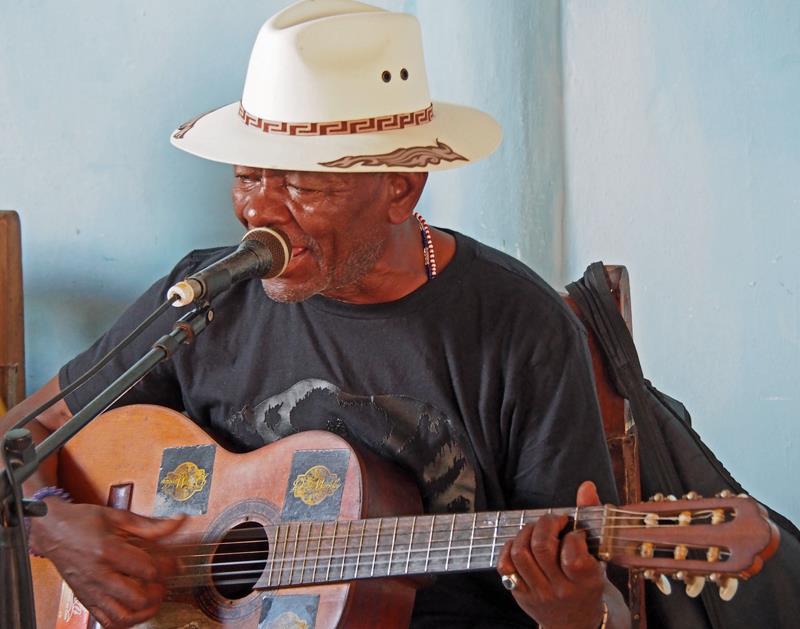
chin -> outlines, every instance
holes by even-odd
[[[281,303],[295,303],[303,301],[316,294],[321,291],[313,287],[306,285],[292,285],[288,282],[277,279],[262,280],[262,287],[267,297],[276,302]]]

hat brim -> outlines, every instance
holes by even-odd
[[[499,145],[502,135],[501,126],[489,115],[473,108],[442,102],[433,102],[433,118],[429,123],[397,130],[343,135],[305,136],[268,133],[257,127],[246,125],[239,114],[240,102],[236,102],[204,115],[180,127],[171,137],[172,144],[181,150],[209,160],[238,165],[285,170],[341,172],[435,171],[456,168],[479,160],[491,154]]]

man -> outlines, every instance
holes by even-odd
[[[127,394],[122,403],[149,402],[181,410],[231,448],[246,451],[297,432],[314,429],[330,430],[397,463],[416,479],[426,511],[435,513],[571,505],[599,503],[593,480],[605,500],[615,497],[583,332],[556,294],[527,267],[458,233],[430,228],[415,211],[429,171],[458,167],[491,154],[500,141],[500,128],[489,116],[466,107],[429,101],[418,23],[412,17],[345,0],[305,0],[283,10],[264,25],[253,48],[242,100],[189,121],[172,134],[173,145],[199,156],[234,165],[233,206],[244,227],[278,227],[292,242],[292,259],[280,278],[240,283],[213,301],[218,322]],[[565,518],[547,517],[525,528],[501,551],[496,574],[445,575],[417,593],[413,627],[475,627],[531,626],[583,628],[627,626],[625,605],[589,552],[582,532],[562,534]],[[177,530],[181,520],[160,520],[62,500],[57,491],[43,491],[51,513],[31,525],[31,548],[52,560],[78,596],[104,626],[130,626],[155,614],[164,593],[163,580],[176,567],[158,553],[145,553],[136,538],[158,544]],[[194,251],[146,292],[96,344],[64,367],[57,378],[8,416],[7,423],[75,380],[162,300],[170,286],[227,254],[227,250]],[[61,425],[103,387],[102,382],[83,387],[40,416],[33,428],[37,440]],[[132,344],[102,375],[106,383],[143,353],[151,339]],[[26,485],[29,492],[58,484],[52,460]],[[158,333],[171,328],[171,321],[161,320]]]

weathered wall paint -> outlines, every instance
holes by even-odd
[[[192,248],[234,243],[241,231],[229,208],[230,167],[200,160],[170,147],[167,136],[180,121],[239,98],[251,47],[261,23],[288,2],[272,0],[228,2],[146,1],[119,4],[88,0],[79,4],[47,0],[7,8],[0,23],[0,207],[21,211],[23,231],[28,390],[35,389],[52,376],[63,362],[94,340],[136,295]],[[558,274],[563,179],[560,146],[560,15],[558,2],[506,2],[501,13],[480,0],[386,1],[375,4],[420,14],[433,98],[470,104],[491,111],[505,126],[504,147],[492,158],[462,171],[432,176],[420,209],[432,223],[452,226],[529,261],[551,282]]]
[[[800,305],[800,161],[800,4],[791,0],[764,2],[627,1],[593,3],[565,0],[563,19],[567,204],[565,218],[566,276],[577,277],[592,260],[625,263],[631,272],[635,335],[646,374],[661,389],[686,403],[702,436],[746,488],[796,521],[800,519],[800,495],[794,482],[800,470]]]

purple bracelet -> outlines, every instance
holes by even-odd
[[[45,486],[35,491],[29,498],[29,500],[38,501],[44,500],[45,498],[55,496],[66,502],[72,502],[72,499],[69,493],[63,489],[55,486]],[[40,556],[30,550],[30,546],[29,542],[30,536],[30,518],[24,518],[24,523],[29,550],[30,554],[34,556]]]

